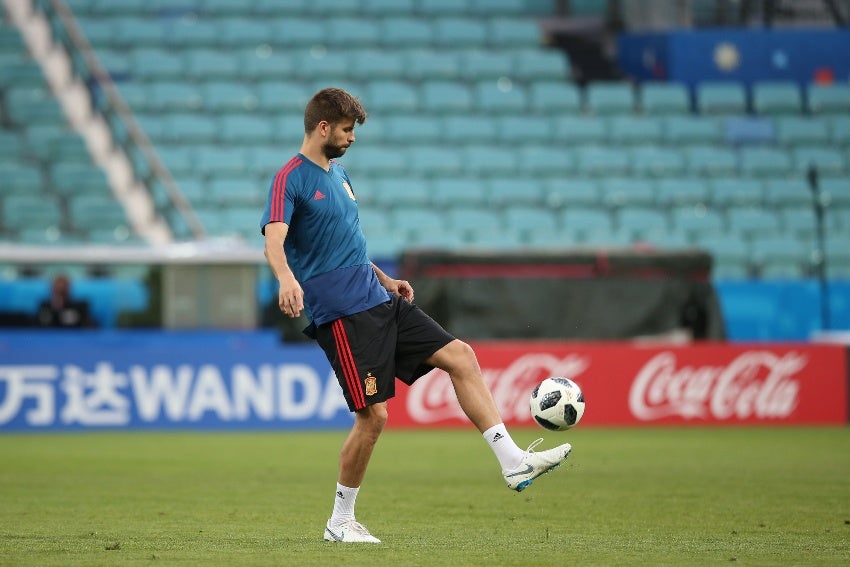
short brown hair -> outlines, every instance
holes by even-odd
[[[316,128],[320,121],[324,120],[331,124],[336,124],[345,119],[353,118],[357,123],[362,125],[366,121],[367,113],[358,99],[343,89],[337,88],[325,88],[315,93],[306,106],[305,110],[304,121],[305,132],[310,132]]]

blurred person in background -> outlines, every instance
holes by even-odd
[[[54,277],[51,285],[50,296],[39,304],[36,319],[36,325],[42,327],[67,328],[74,328],[93,327],[94,323],[90,316],[89,304],[85,301],[72,298],[70,279],[66,276],[61,274]]]
[[[380,543],[355,517],[354,505],[372,453],[387,420],[387,400],[394,397],[396,378],[409,385],[435,367],[448,372],[461,409],[484,437],[499,462],[506,485],[517,492],[526,488],[534,479],[560,465],[572,449],[569,443],[537,453],[533,449],[543,440],[537,440],[526,450],[519,448],[508,433],[471,347],[450,334],[413,303],[414,291],[408,281],[391,278],[369,260],[351,180],[335,158],[341,157],[355,141],[354,126],[366,122],[366,113],[358,99],[342,89],[330,88],[317,92],[306,105],[304,123],[305,132],[300,152],[282,167],[274,177],[260,227],[265,239],[265,256],[279,284],[278,308],[291,319],[306,313],[311,322],[305,332],[317,340],[333,368],[350,410],[354,413],[354,425],[343,444],[332,515],[325,526],[325,541]],[[446,471],[457,470],[457,464],[446,461]]]

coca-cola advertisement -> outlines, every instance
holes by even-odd
[[[800,344],[778,345],[732,345],[713,343],[689,346],[650,346],[622,343],[506,342],[473,343],[486,381],[507,424],[515,426],[533,426],[529,406],[529,395],[537,383],[549,376],[567,377],[578,383],[584,392],[587,407],[580,426],[602,425],[805,424],[843,424],[848,422],[848,388],[847,349],[841,346]],[[398,384],[397,396],[391,403],[391,425],[405,427],[469,425],[458,404],[447,373],[436,370],[420,378],[410,389]]]

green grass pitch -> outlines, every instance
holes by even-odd
[[[358,500],[357,515],[384,543],[378,546],[329,544],[320,540],[332,504],[338,453],[345,432],[273,433],[117,433],[0,435],[0,565],[479,565],[496,566],[519,565],[829,565],[850,564],[850,431],[846,428],[579,428],[564,434],[527,429],[513,432],[521,446],[544,435],[547,447],[569,439],[575,449],[566,464],[519,494],[505,488],[494,457],[475,430],[429,431],[388,431],[380,441]]]

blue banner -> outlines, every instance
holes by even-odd
[[[310,429],[349,428],[353,420],[335,376],[322,351],[314,343],[282,345],[275,332],[210,332],[81,330],[67,331],[21,331],[0,332],[0,431],[111,429]]]

